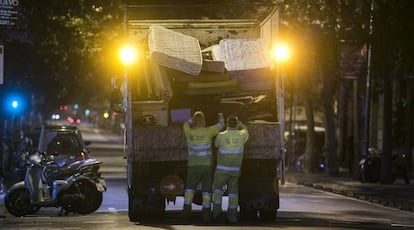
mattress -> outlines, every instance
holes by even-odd
[[[225,62],[225,68],[229,71],[241,70],[256,69],[270,67],[271,61],[269,52],[263,39],[224,39],[220,41],[219,46],[212,46],[212,56],[214,60],[221,61]]]
[[[152,25],[149,27],[148,42],[150,59],[158,64],[193,75],[197,75],[200,73],[202,66],[202,57],[199,42],[196,38],[176,32],[158,25]]]

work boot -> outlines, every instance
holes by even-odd
[[[216,224],[222,224],[226,222],[223,213],[216,214],[216,216],[213,212],[212,216],[211,223]]]
[[[202,219],[203,223],[210,223],[211,221],[211,212],[210,208],[203,208],[202,211]]]
[[[184,205],[183,208],[183,216],[182,216],[185,221],[188,221],[190,219],[191,209],[191,205]]]
[[[212,214],[212,223],[216,223],[215,224],[223,222],[224,219],[223,218],[221,207],[221,204],[220,206],[216,205],[213,205]]]
[[[238,221],[237,214],[237,210],[235,209],[229,209],[227,213],[227,222],[231,224],[237,223]]]

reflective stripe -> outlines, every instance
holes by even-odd
[[[202,196],[209,196],[210,198],[210,193],[208,192],[202,192]]]
[[[211,142],[210,144],[200,145],[194,145],[188,144],[188,148],[196,150],[208,149],[211,148]]]
[[[244,152],[241,150],[223,150],[223,149],[219,151],[221,154],[241,154]]]
[[[230,198],[239,196],[238,195],[233,193],[229,193],[228,196]]]
[[[192,151],[190,149],[189,155],[192,156],[207,156],[212,154],[212,152],[210,151],[200,151],[202,152]]]
[[[184,204],[189,205],[193,204],[192,203],[192,201],[185,200],[184,203]]]
[[[192,189],[187,189],[186,188],[185,193],[194,193],[194,190]]]
[[[221,200],[218,200],[214,201],[214,204],[221,204],[223,202]]]
[[[220,165],[217,165],[217,169],[228,171],[234,171],[232,172],[240,171],[240,167],[232,167]]]
[[[211,208],[211,205],[209,204],[203,204],[202,207],[205,208]]]
[[[238,205],[230,205],[229,204],[228,209],[237,209],[238,207]]]
[[[220,189],[214,189],[214,193],[224,194],[222,193],[224,192]]]

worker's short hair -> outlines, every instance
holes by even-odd
[[[227,126],[231,128],[236,128],[238,124],[238,117],[234,115],[230,115],[229,117],[228,115],[227,122]]]
[[[201,111],[196,111],[193,116],[192,119],[192,127],[205,127],[206,125],[205,117],[203,112]]]

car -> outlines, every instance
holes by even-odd
[[[89,153],[87,146],[91,142],[84,141],[80,131],[77,126],[65,125],[45,125],[40,128],[39,133],[39,137],[37,142],[38,150],[47,154],[53,154],[63,159],[63,158],[73,160],[82,160],[90,158]]]
[[[14,183],[23,180],[26,172],[25,161],[22,156],[22,153],[31,149],[36,149],[40,152],[45,153],[47,157],[53,155],[56,164],[63,166],[68,163],[80,160],[90,159],[90,153],[87,147],[90,143],[89,141],[84,141],[84,140],[78,127],[70,125],[43,125],[32,129],[31,131],[24,134],[31,141],[21,142],[18,149],[14,152],[9,160],[10,167],[8,169],[10,176],[9,180]],[[28,144],[31,146],[23,146]]]

